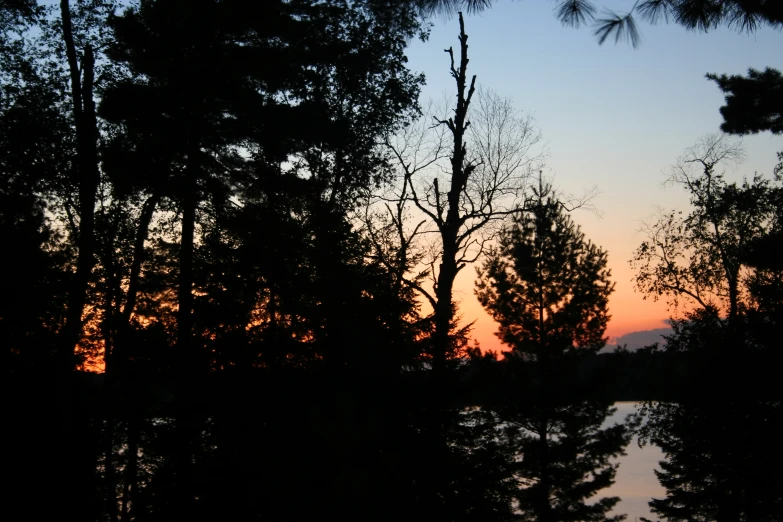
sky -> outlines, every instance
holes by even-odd
[[[635,49],[627,42],[598,44],[590,27],[576,29],[562,26],[554,15],[552,2],[499,0],[493,7],[479,14],[465,14],[469,51],[468,75],[477,75],[477,84],[511,100],[516,108],[533,116],[542,133],[547,153],[545,175],[553,180],[558,191],[579,195],[595,186],[599,192],[591,201],[596,211],[578,210],[572,215],[589,239],[606,250],[616,289],[609,302],[611,318],[606,333],[612,343],[628,333],[664,328],[671,313],[664,302],[655,302],[634,291],[629,261],[635,248],[644,240],[640,225],[651,217],[657,208],[687,210],[688,195],[678,186],[664,186],[665,170],[689,147],[706,134],[719,132],[724,96],[715,83],[704,78],[706,73],[746,74],[749,67],[783,69],[783,32],[765,28],[750,35],[725,28],[706,33],[691,32],[675,24],[652,25],[639,20],[642,43]],[[456,94],[449,72],[449,60],[444,50],[452,45],[458,53],[458,22],[456,16],[435,18],[428,41],[413,41],[408,50],[410,68],[427,76],[421,103]],[[473,335],[483,349],[502,350],[493,320],[485,313],[473,294],[475,268],[465,267],[455,283],[455,299],[465,322],[475,321]],[[757,172],[771,177],[777,151],[783,150],[783,138],[766,133],[741,139],[748,157],[743,164],[725,174],[728,180],[738,180]],[[595,3],[621,13],[632,7],[632,2],[601,0]]]

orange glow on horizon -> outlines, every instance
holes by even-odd
[[[612,270],[612,280],[616,282],[615,292],[610,296],[609,307],[610,319],[604,336],[609,337],[608,345],[615,343],[617,338],[630,333],[668,327],[667,320],[673,315],[678,315],[678,310],[670,310],[664,299],[655,302],[652,298],[644,299],[643,295],[634,290],[632,280],[634,273],[625,261],[613,262],[618,256],[609,258],[609,266]],[[510,349],[496,337],[497,326],[495,322],[484,310],[473,293],[475,272],[468,267],[459,274],[455,284],[455,300],[458,304],[458,309],[462,319],[462,325],[474,321],[471,338],[480,344],[482,351],[502,351]]]

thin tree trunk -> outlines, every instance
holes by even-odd
[[[99,178],[97,151],[97,122],[93,97],[94,57],[90,46],[85,47],[80,71],[74,40],[68,0],[60,0],[63,36],[71,81],[71,92],[77,148],[76,172],[79,195],[79,227],[76,243],[78,251],[76,273],[69,291],[65,323],[60,332],[56,355],[57,375],[57,397],[61,446],[58,452],[61,459],[55,487],[61,487],[63,517],[72,520],[94,520],[96,512],[96,477],[97,451],[96,436],[90,412],[80,402],[79,375],[75,374],[75,349],[82,331],[82,319],[90,277],[94,263],[94,249],[95,202]]]
[[[157,205],[161,196],[154,192],[145,202],[140,215],[134,244],[133,259],[131,263],[128,286],[123,306],[118,316],[115,333],[114,348],[112,355],[112,369],[111,376],[119,380],[125,378],[126,367],[125,363],[130,355],[129,350],[130,326],[130,320],[138,299],[141,275],[141,269],[145,254],[144,246],[149,233],[149,228]],[[110,368],[107,364],[107,373]]]
[[[188,158],[188,164],[186,185],[182,201],[182,213],[181,240],[179,265],[177,329],[177,350],[179,358],[178,362],[183,375],[189,375],[194,368],[194,355],[191,351],[191,340],[193,332],[193,319],[192,315],[193,303],[193,274],[195,226],[197,203],[197,186],[195,158]]]
[[[134,245],[134,256],[132,261],[127,292],[124,306],[122,310],[122,323],[129,323],[131,316],[136,304],[139,290],[141,269],[144,258],[144,246],[149,234],[149,228],[157,205],[161,198],[159,194],[153,193],[145,202],[142,209],[137,230],[137,234]]]
[[[144,257],[144,244],[148,235],[149,228],[159,196],[153,193],[144,203],[139,220],[135,242],[128,287],[123,308],[119,311],[121,290],[112,248],[108,249],[103,264],[110,269],[110,289],[114,292],[106,299],[106,313],[108,324],[105,334],[104,407],[106,427],[104,452],[105,464],[106,511],[110,521],[115,522],[121,517],[127,517],[128,485],[123,488],[122,513],[118,512],[116,493],[117,483],[117,476],[113,461],[115,430],[115,404],[113,395],[116,383],[126,378],[126,362],[130,354],[128,353],[130,320],[137,299],[142,261]],[[130,459],[135,463],[136,458],[132,455]],[[135,469],[133,475],[135,479]]]
[[[97,146],[98,133],[95,106],[93,98],[94,66],[94,57],[92,49],[89,45],[85,47],[82,63],[83,81],[80,77],[80,71],[73,36],[68,0],[61,0],[61,8],[63,35],[71,78],[72,98],[77,144],[77,175],[79,191],[79,227],[77,239],[78,254],[76,272],[69,296],[66,320],[61,333],[60,359],[70,370],[74,365],[73,353],[82,329],[82,315],[86,301],[86,296],[90,275],[95,262],[94,258],[95,244],[94,232],[95,224],[95,202],[99,180]]]
[[[182,219],[178,297],[177,374],[177,415],[175,428],[178,440],[178,446],[173,457],[176,477],[175,492],[175,504],[184,521],[193,513],[192,476],[192,440],[196,429],[193,394],[195,390],[196,380],[199,375],[199,354],[194,353],[192,345],[193,325],[193,279],[194,243],[197,202],[198,161],[193,151],[189,155],[182,205],[183,215]]]

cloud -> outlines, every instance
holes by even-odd
[[[652,344],[657,342],[662,347],[665,343],[664,335],[671,335],[672,329],[667,327],[641,331],[633,332],[624,335],[610,340],[606,347],[602,349],[602,352],[610,352],[614,350],[616,346],[621,346],[626,345],[627,349],[632,351]]]

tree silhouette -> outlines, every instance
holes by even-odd
[[[767,68],[763,71],[750,69],[747,76],[731,75],[733,76],[708,74],[707,78],[716,82],[721,91],[725,94],[726,104],[720,110],[725,122],[721,125],[721,130],[726,133],[743,135],[769,131],[775,134],[783,134],[783,102],[781,102],[781,92],[783,92],[783,75],[775,69]]]
[[[385,325],[398,324],[389,317],[413,304],[389,291],[385,271],[367,262],[361,236],[351,229],[349,217],[357,193],[388,178],[389,168],[377,145],[380,136],[393,131],[415,110],[420,78],[406,70],[403,50],[407,40],[419,34],[419,21],[398,7],[370,2],[328,2],[266,3],[250,8],[223,2],[181,3],[147,2],[111,20],[117,39],[109,53],[128,73],[103,99],[100,114],[120,127],[119,135],[107,152],[115,183],[146,199],[138,218],[145,223],[158,200],[164,220],[180,224],[179,234],[160,233],[149,271],[141,284],[152,307],[139,312],[170,331],[172,310],[176,311],[176,354],[169,363],[175,371],[181,443],[172,447],[174,489],[161,490],[179,496],[176,504],[186,511],[194,509],[188,478],[197,472],[191,458],[197,451],[197,412],[206,401],[196,386],[212,368],[251,370],[267,365],[306,368],[327,364],[377,367],[384,357],[393,362],[402,337]],[[170,273],[178,276],[177,297],[172,299]],[[137,244],[144,241],[145,225],[138,226]],[[126,178],[135,171],[143,174],[129,184]],[[230,445],[233,437],[225,434],[219,445]],[[135,255],[130,276],[138,277]],[[369,339],[384,339],[371,349]],[[230,414],[218,420],[230,425]],[[233,466],[242,460],[233,452]]]
[[[406,283],[426,298],[433,309],[433,333],[429,353],[434,371],[443,371],[447,360],[457,353],[456,336],[451,336],[455,326],[454,280],[464,267],[480,258],[486,246],[501,225],[522,203],[529,173],[540,165],[541,156],[530,152],[541,137],[531,118],[518,114],[508,101],[476,87],[476,77],[468,78],[468,38],[460,12],[460,46],[458,62],[452,49],[446,49],[451,61],[450,72],[458,89],[452,117],[432,116],[436,123],[423,119],[395,139],[389,139],[389,146],[401,172],[403,187],[397,187],[398,193],[387,198],[401,202],[394,211],[389,207],[389,217],[401,236],[400,241],[414,258],[430,265],[427,275],[432,281],[432,291],[425,289],[421,275],[405,279]],[[427,233],[438,237],[435,252],[426,256],[412,254],[417,242]],[[410,231],[404,221],[406,205],[423,214],[424,221]],[[439,176],[439,168],[447,173],[445,180]]]
[[[67,239],[46,215],[56,206],[53,202],[69,161],[73,156],[72,137],[66,116],[54,106],[58,95],[41,80],[27,77],[24,86],[5,83],[0,108],[0,169],[3,173],[0,185],[0,224],[2,235],[14,249],[14,255],[3,256],[1,262],[4,273],[16,275],[3,280],[0,301],[0,335],[6,367],[12,371],[47,363],[55,353],[57,332],[62,325],[69,280],[62,266],[69,261],[71,252]],[[17,95],[8,92],[18,88]],[[37,274],[33,280],[26,274]]]
[[[632,264],[638,267],[637,288],[654,298],[665,294],[671,303],[684,298],[692,304],[680,318],[672,320],[673,334],[667,337],[665,352],[676,355],[687,376],[674,403],[645,402],[642,413],[647,417],[641,429],[641,440],[659,445],[666,455],[655,474],[667,491],[667,497],[650,502],[651,510],[668,520],[773,520],[781,502],[779,480],[768,477],[764,469],[778,458],[761,449],[772,443],[768,424],[780,421],[780,406],[768,384],[776,379],[766,369],[778,347],[771,331],[779,328],[780,317],[774,301],[781,270],[771,266],[750,266],[754,245],[778,227],[779,180],[772,182],[758,175],[739,184],[726,182],[718,169],[725,162],[741,159],[741,149],[723,136],[711,136],[687,151],[671,172],[672,181],[684,185],[691,195],[691,211],[683,218],[672,212],[650,227],[651,237],[638,249]]]
[[[726,182],[720,168],[737,164],[744,156],[738,144],[721,135],[705,136],[696,146],[687,150],[670,172],[670,182],[683,185],[691,195],[692,211],[683,218],[676,212],[664,214],[658,221],[647,226],[649,238],[636,250],[632,265],[637,271],[635,278],[638,290],[654,299],[666,296],[674,306],[682,299],[687,299],[703,309],[716,308],[727,314],[730,321],[737,317],[741,310],[748,305],[748,295],[743,272],[745,266],[745,253],[773,222],[774,210],[771,197],[775,192],[775,186],[758,175],[740,185]]]
[[[73,366],[73,352],[82,329],[82,318],[90,276],[95,263],[95,205],[100,174],[98,163],[98,129],[94,97],[95,71],[95,58],[93,48],[89,43],[85,45],[80,60],[75,46],[70,7],[68,0],[62,0],[60,4],[62,32],[70,75],[71,101],[76,141],[76,162],[75,177],[78,190],[78,214],[79,226],[77,240],[78,255],[73,286],[70,292],[66,320],[61,332],[62,339],[61,356],[64,366],[69,369]]]
[[[414,458],[407,461],[413,475],[412,494],[423,517],[461,520],[507,520],[512,518],[508,454],[498,442],[501,430],[497,416],[480,408],[462,411],[464,393],[454,363],[457,356],[465,354],[467,326],[461,329],[452,290],[457,273],[482,255],[487,244],[524,197],[527,177],[541,157],[529,153],[540,137],[531,119],[515,112],[508,101],[476,87],[476,79],[468,77],[468,37],[460,14],[459,56],[449,48],[450,73],[456,84],[457,98],[450,117],[429,109],[423,118],[386,140],[399,172],[398,183],[371,199],[365,219],[377,260],[396,278],[397,287],[423,295],[432,309],[432,315],[412,325],[423,348],[411,369],[425,368],[419,403],[408,415],[413,433],[405,438]],[[422,215],[418,224],[411,227],[408,219],[411,214]],[[428,236],[435,238],[432,250],[426,253]],[[379,210],[383,217],[378,222],[373,212]]]
[[[510,375],[506,403],[500,407],[501,416],[509,425],[506,431],[507,442],[518,455],[514,473],[521,487],[515,495],[523,520],[622,520],[605,516],[620,499],[612,496],[590,504],[588,499],[613,482],[616,468],[609,460],[621,454],[630,440],[630,431],[622,424],[603,429],[601,425],[612,412],[611,401],[592,398],[590,388],[600,385],[578,374],[579,361],[604,347],[608,297],[613,290],[605,252],[587,240],[554,196],[550,187],[540,179],[535,200],[505,231],[478,273],[476,293],[481,303],[499,324],[498,336],[510,349],[506,354],[507,371]]]
[[[725,321],[713,310],[700,310],[672,323],[673,334],[667,337],[666,352],[683,354],[688,378],[676,402],[646,402],[640,412],[646,417],[640,431],[640,442],[658,445],[665,455],[655,473],[667,496],[649,501],[651,511],[670,521],[776,520],[782,499],[780,478],[767,473],[768,466],[780,466],[780,455],[767,450],[776,440],[774,425],[779,422],[782,414],[779,401],[766,399],[774,394],[767,381],[775,377],[763,368],[772,361],[770,350],[776,350],[770,343],[765,347],[758,345],[759,335],[727,336]]]

